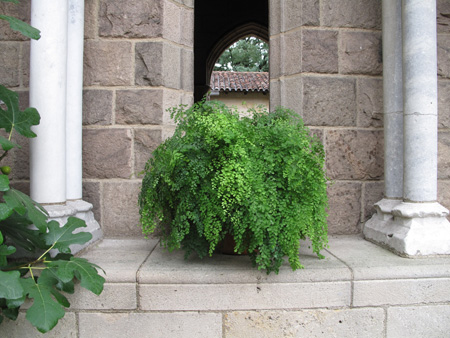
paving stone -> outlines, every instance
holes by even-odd
[[[382,79],[366,78],[360,78],[357,82],[358,126],[367,128],[372,127],[378,128],[383,126],[383,83]]]
[[[438,68],[437,73],[440,78],[444,78],[449,79],[450,77],[450,59],[448,56],[448,52],[450,44],[450,35],[446,34],[438,34],[437,39],[437,48]]]
[[[355,130],[329,130],[326,136],[326,152],[327,156],[326,160],[327,174],[332,179],[358,179],[362,180],[373,179],[380,179],[383,175],[384,168],[383,151],[383,131]]]
[[[80,334],[79,338],[103,337],[116,338],[129,337],[133,337],[164,338],[168,337],[175,338],[182,338],[189,337],[202,338],[221,337],[222,333],[222,315],[219,313],[195,313],[185,312],[181,313],[174,312],[170,313],[81,313],[79,316]]]
[[[145,89],[140,89],[136,90],[119,90],[116,94],[116,124],[161,124],[163,121],[164,107],[163,103],[164,97],[164,91],[160,89],[149,90]]]
[[[2,85],[9,87],[15,87],[19,86],[19,65],[20,57],[19,59],[20,51],[20,42],[0,42],[0,50],[2,51],[0,54],[0,65],[1,63],[0,72],[0,76]]]
[[[400,305],[417,304],[422,304],[443,303],[450,302],[450,294],[448,291],[450,287],[450,278],[429,278],[426,279],[383,280],[365,281],[354,281],[353,305],[358,306]]]
[[[84,47],[84,86],[96,85],[107,86],[115,86],[132,85],[133,79],[133,71],[132,46],[131,42],[125,41],[102,41],[86,40]]]
[[[136,295],[136,283],[105,283],[104,286],[103,292],[98,296],[76,284],[75,293],[72,295],[66,295],[71,305],[69,309],[74,310],[132,310],[137,308]]]
[[[438,128],[450,128],[450,82],[440,80],[442,81],[438,81]]]
[[[110,125],[112,122],[112,116],[113,92],[109,90],[83,90],[83,125]]]
[[[355,0],[342,2],[338,2],[333,0],[325,0],[321,2],[321,11],[322,25],[332,27],[347,27],[371,29],[381,29],[381,2],[368,0]]]
[[[450,132],[441,131],[438,135],[438,179],[450,179]]]
[[[328,188],[328,200],[329,204],[328,211],[328,230],[329,234],[353,234],[361,232],[360,226],[361,208],[361,184],[358,182],[333,182]]]
[[[127,1],[117,0],[101,0],[99,11],[99,35],[107,37],[149,38],[154,37],[161,37],[163,30],[163,0],[140,1],[136,0]]]
[[[315,126],[356,126],[356,84],[354,79],[346,79],[330,77],[303,77],[303,115],[306,125]]]
[[[143,237],[141,229],[138,225],[140,216],[139,217],[138,197],[140,190],[141,183],[136,181],[125,181],[123,182],[107,182],[103,183],[103,208],[106,212],[103,213],[103,225],[102,229],[105,237],[120,237],[124,236],[129,237]]]
[[[339,49],[339,69],[342,74],[356,74],[381,75],[382,71],[381,37],[381,33],[377,32],[340,32]]]
[[[230,338],[235,337],[259,338],[262,337],[343,337],[384,337],[384,325],[385,315],[383,309],[376,309],[368,308],[366,309],[325,310],[285,311],[265,311],[233,312],[224,314],[224,337]]]
[[[446,0],[437,0],[437,32],[440,33],[450,33],[450,19],[447,14],[450,14],[450,3]]]
[[[83,200],[87,201],[93,205],[93,209],[92,210],[94,214],[95,219],[100,225],[101,223],[101,203],[100,186],[100,182],[84,181],[83,184],[82,190]]]
[[[145,169],[145,165],[152,155],[152,153],[162,142],[162,131],[153,129],[136,129],[135,132],[134,146],[135,162],[135,171],[139,172]]]
[[[338,73],[338,32],[329,30],[302,30],[302,68],[304,72],[327,73]]]
[[[364,192],[364,212],[363,221],[366,221],[371,218],[372,215],[376,213],[375,209],[374,204],[381,200],[384,196],[384,181],[378,182],[366,182]]]
[[[83,129],[83,176],[86,178],[128,178],[132,175],[131,168],[131,146],[132,140],[130,130],[124,129]]]
[[[15,322],[8,319],[4,320],[1,325],[1,334],[2,338],[38,338],[43,337],[43,334],[38,331],[25,317],[25,313],[20,313],[18,318]],[[63,337],[72,338],[77,338],[78,334],[76,318],[76,313],[66,312],[65,316],[59,320],[57,325],[52,330],[45,334],[45,337],[54,338],[59,338]]]
[[[302,66],[301,62],[302,58],[302,46],[300,42],[302,31],[292,31],[294,32],[285,33],[282,42],[283,40],[284,45],[282,50],[283,56],[283,65],[282,63],[283,71],[283,75],[290,75],[300,73],[302,70]]]
[[[269,284],[181,284],[154,285],[146,284],[140,286],[139,295],[140,306],[143,310],[162,311],[176,311],[180,310],[184,311],[233,310],[286,309],[333,307],[342,307],[349,306],[350,298],[350,282],[324,282],[322,283],[301,283],[293,284],[289,283]]]
[[[446,337],[450,330],[450,305],[437,305],[435,306],[403,307],[390,307],[387,311],[387,337],[422,338],[422,337],[433,338]]]

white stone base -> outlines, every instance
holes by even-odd
[[[437,255],[450,255],[450,223],[446,218],[450,212],[438,203],[407,203],[396,200],[383,199],[375,205],[377,212],[364,226],[363,233],[366,239],[386,247],[400,255],[409,257],[413,257]]]
[[[87,226],[86,228],[82,228],[77,231],[90,232],[93,236],[91,240],[83,245],[75,244],[70,247],[73,254],[77,253],[92,243],[103,237],[102,231],[99,224],[95,219],[92,210],[92,204],[82,200],[78,200],[74,201],[69,201],[65,204],[57,205],[45,205],[44,207],[47,211],[49,215],[49,220],[55,220],[64,225],[69,217],[76,217],[85,221]]]

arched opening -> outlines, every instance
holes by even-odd
[[[267,42],[269,39],[268,29],[269,15],[269,10],[268,1],[254,0],[243,1],[239,0],[230,0],[223,3],[212,4],[210,2],[195,0],[194,43],[194,100],[199,102],[210,89],[209,82],[215,62],[225,50],[234,42],[251,35]]]

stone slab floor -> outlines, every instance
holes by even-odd
[[[155,240],[133,239],[105,239],[93,245],[81,255],[100,265],[107,272],[104,292],[98,297],[82,290],[71,298],[71,306],[63,320],[45,337],[74,337],[78,338],[113,337],[239,337],[425,337],[450,337],[450,257],[411,259],[401,258],[357,236],[330,237],[329,249],[323,252],[326,258],[319,261],[305,242],[299,253],[305,269],[292,272],[286,264],[277,275],[267,275],[252,268],[248,257],[219,255],[203,260],[195,258],[184,260],[182,252],[167,253]],[[30,326],[21,313],[19,321],[2,323],[0,337],[43,337]]]

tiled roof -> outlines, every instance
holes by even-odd
[[[269,76],[268,72],[240,72],[218,71],[213,71],[211,77],[210,84],[211,90],[216,91],[239,91],[246,92],[250,91],[265,92],[269,92]]]

